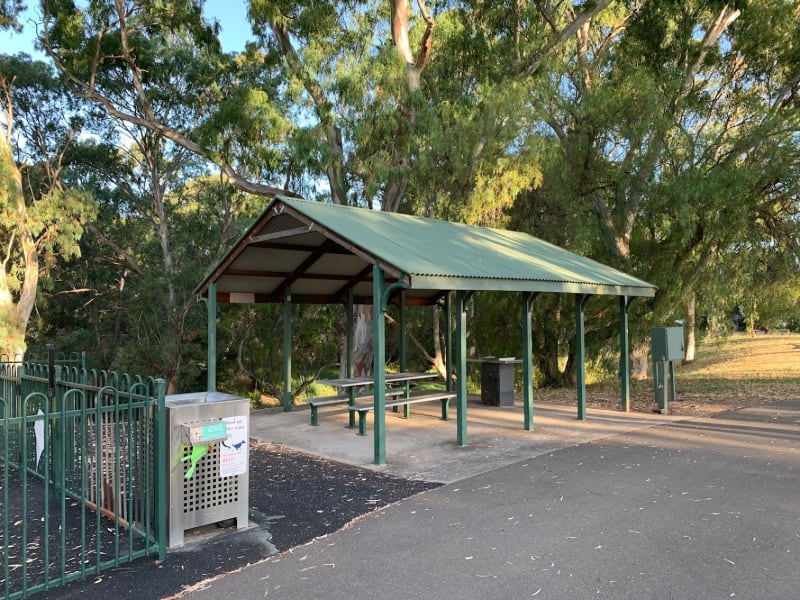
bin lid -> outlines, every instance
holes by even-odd
[[[205,391],[201,392],[194,392],[179,394],[173,394],[165,396],[165,403],[167,407],[174,407],[229,401],[247,401],[247,399],[236,395],[216,391],[210,392]]]

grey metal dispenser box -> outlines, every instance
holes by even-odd
[[[170,505],[168,515],[168,547],[173,548],[184,545],[184,530],[235,519],[237,529],[248,527],[249,487],[249,401],[245,398],[218,392],[199,392],[165,396],[168,427],[168,495]]]

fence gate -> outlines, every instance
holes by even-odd
[[[49,364],[0,361],[0,547],[4,548],[0,571],[0,586],[5,600],[16,600],[145,556],[166,557],[166,474],[163,462],[165,437],[164,381],[125,376],[56,364],[51,358]]]

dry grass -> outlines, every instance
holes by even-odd
[[[703,341],[698,345],[695,362],[688,364],[675,363],[676,401],[669,403],[669,413],[680,415],[706,415],[746,406],[753,406],[786,399],[800,399],[800,335],[771,333],[753,336],[742,334],[723,339]],[[587,385],[587,407],[616,409],[620,407],[620,395],[618,381]],[[632,411],[651,412],[655,404],[652,378],[644,381],[632,381],[631,406]],[[575,389],[543,390],[535,391],[535,401],[575,405]]]

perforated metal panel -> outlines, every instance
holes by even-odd
[[[236,518],[237,529],[248,527],[249,481],[249,471],[231,476],[222,476],[220,442],[210,443],[208,452],[198,460],[193,473],[187,478],[192,462],[184,459],[191,456],[192,447],[184,443],[182,436],[182,424],[236,417],[244,419],[244,431],[240,432],[244,464],[249,460],[249,401],[245,398],[214,392],[166,396],[166,404],[168,417],[169,459],[170,472],[168,477],[170,505],[168,524],[168,546],[172,548],[183,545],[186,530]]]
[[[219,462],[219,444],[212,444],[209,452],[198,462],[193,476],[187,479],[184,475],[188,472],[191,462],[182,460],[184,474],[183,483],[182,505],[184,515],[201,511],[218,510],[227,505],[239,503],[239,477],[219,477],[220,466]],[[181,459],[190,456],[191,448],[183,445]]]

